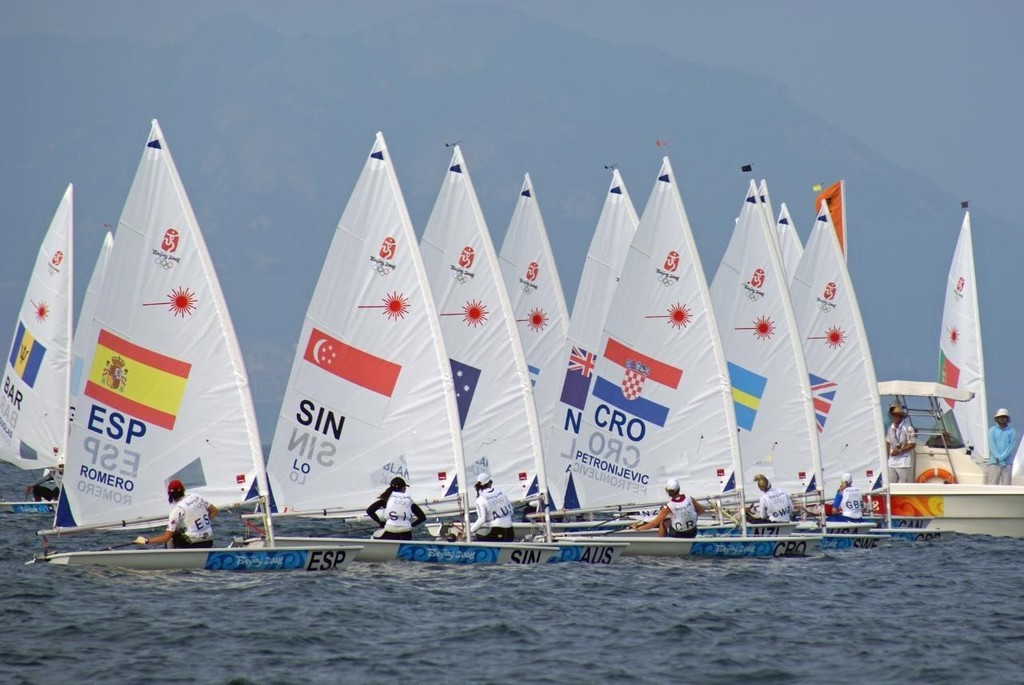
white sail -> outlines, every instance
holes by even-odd
[[[612,506],[630,503],[650,504],[662,500],[667,477],[679,478],[688,494],[712,494],[723,490],[719,475],[734,471],[738,451],[735,419],[718,330],[703,270],[670,163],[666,156],[632,241],[595,356],[579,361],[581,387],[573,386],[569,402],[563,392],[566,423],[554,426],[545,459],[548,482],[555,507],[571,509]]]
[[[743,471],[749,474],[764,473],[773,483],[791,492],[811,491],[820,486],[820,478],[815,483],[820,461],[813,407],[802,347],[790,299],[784,271],[759,194],[752,180],[728,247],[710,289],[728,365],[737,421]]]
[[[363,511],[396,475],[404,478],[417,502],[441,498],[463,464],[458,411],[440,325],[414,232],[383,135],[379,132],[339,222],[306,313],[267,464],[272,493],[278,511],[306,511],[326,508]]]
[[[526,174],[514,212],[499,254],[502,275],[511,301],[533,386],[544,369],[552,369],[568,334],[569,317],[559,276],[529,174]]]
[[[639,219],[619,171],[614,169],[612,180],[587,253],[570,321],[567,339],[553,372],[542,376],[535,387],[535,394],[546,453],[554,447],[546,446],[552,435],[569,431],[572,414],[583,408],[591,372],[596,361],[605,322]],[[536,493],[536,485],[531,485],[530,495]]]
[[[68,415],[72,313],[73,187],[69,185],[60,201],[38,251],[14,329],[14,333],[4,371],[3,398],[0,402],[0,458],[24,469],[37,469],[54,466],[66,450]]]
[[[65,528],[164,517],[167,512],[166,482],[177,479],[218,507],[241,501],[257,491],[262,474],[262,454],[246,372],[224,299],[196,219],[158,123],[155,119],[125,204],[96,301],[86,345],[86,381],[81,396],[74,398],[76,413],[71,428],[63,490],[54,526]]]
[[[82,395],[87,378],[86,367],[86,360],[93,350],[97,332],[94,315],[113,243],[113,234],[108,231],[105,236],[88,284],[79,313],[71,348],[72,369],[71,374],[71,399]],[[70,417],[73,421],[75,414],[75,408],[72,404]]]
[[[969,212],[965,212],[963,221],[947,280],[940,337],[940,354],[938,380],[943,384],[973,392],[975,396],[971,401],[958,403],[947,400],[947,406],[952,409],[964,443],[981,461],[987,461],[988,455],[987,431],[990,418],[988,411],[979,309],[970,218]]]
[[[480,472],[487,471],[497,485],[513,499],[526,495],[528,474],[540,458],[540,435],[530,378],[512,307],[500,270],[497,254],[492,242],[460,146],[456,146],[442,186],[421,240],[420,251],[440,318],[440,324],[453,376],[467,475],[471,484]]]
[[[804,251],[804,247],[801,242],[786,204],[782,202],[776,225],[776,232],[784,268],[790,283],[796,272]]]
[[[824,482],[822,488],[824,494],[834,492],[843,473],[850,472],[862,490],[880,488],[887,481],[886,448],[878,387],[867,337],[852,283],[828,211],[820,211],[802,257],[790,283],[790,293],[801,336],[814,404]]]

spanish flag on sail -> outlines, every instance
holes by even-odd
[[[844,202],[845,188],[845,181],[841,180],[822,190],[819,185],[815,185],[815,190],[821,190],[816,197],[815,204],[816,215],[820,210],[823,202],[827,204],[840,246],[845,258],[847,251],[845,232],[845,206]]]
[[[84,394],[117,410],[172,431],[184,393],[191,365],[134,344],[105,330],[101,329]]]
[[[31,389],[34,385],[46,351],[44,346],[39,343],[20,320],[9,358],[9,362],[15,374],[23,380]]]

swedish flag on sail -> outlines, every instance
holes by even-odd
[[[751,431],[754,423],[767,382],[766,378],[731,362],[727,362],[732,388],[732,393],[738,427]]]
[[[10,352],[9,361],[14,371],[29,387],[33,387],[43,360],[46,350],[44,346],[38,342],[26,328],[23,323],[19,321],[17,332]]]

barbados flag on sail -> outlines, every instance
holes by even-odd
[[[663,427],[667,419],[668,408],[641,396],[645,383],[650,381],[675,390],[680,382],[683,370],[638,352],[609,337],[603,357],[623,369],[623,378],[619,385],[600,376],[596,378],[593,391],[593,396],[621,410],[645,421]]]
[[[728,370],[732,387],[732,394],[738,427],[751,431],[754,423],[767,382],[767,378],[731,362],[727,362]]]
[[[99,336],[84,394],[126,414],[169,430],[173,429],[191,369],[191,364],[166,356],[133,343],[105,330],[101,330]]]
[[[34,385],[46,351],[44,346],[38,342],[26,328],[20,320],[9,358],[9,362],[14,371],[31,389]]]

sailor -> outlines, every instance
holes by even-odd
[[[906,410],[898,404],[893,404],[889,410],[892,421],[887,433],[888,464],[890,475],[890,482],[894,483],[911,482],[911,459],[916,446],[916,432],[908,420]]]
[[[747,509],[748,523],[764,523],[787,522],[791,521],[793,510],[792,502],[789,495],[784,490],[772,486],[767,477],[762,474],[756,474],[754,480],[761,492],[759,501]]]
[[[832,515],[828,516],[828,521],[853,522],[859,522],[863,520],[862,492],[852,483],[852,475],[844,472],[841,477],[841,481],[832,504]]]
[[[413,528],[423,523],[426,519],[425,514],[406,492],[408,486],[402,477],[395,476],[391,481],[389,486],[366,511],[367,515],[371,518],[383,529],[381,533],[373,536],[380,539],[411,540]],[[382,509],[384,510],[384,520],[376,513]]]
[[[994,415],[995,425],[990,427],[988,434],[989,455],[987,464],[986,483],[993,485],[1012,485],[1012,468],[1017,437],[1015,429],[1010,424],[1010,416],[1008,410],[1001,407]]]
[[[662,508],[657,516],[649,521],[633,523],[630,527],[634,530],[647,530],[657,528],[659,536],[665,537],[694,538],[697,534],[697,521],[699,514],[705,512],[706,508],[680,491],[679,481],[675,478],[670,478],[666,483],[665,489],[670,499]]]
[[[492,479],[489,473],[485,471],[479,474],[475,486],[477,497],[476,503],[478,516],[472,525],[470,531],[475,539],[481,541],[510,542],[514,541],[513,516],[513,507],[507,495],[493,485]]]
[[[50,501],[56,500],[59,496],[62,485],[64,470],[64,457],[61,455],[56,466],[45,469],[40,479],[29,485],[25,489],[26,494],[31,493],[36,502],[45,500]]]
[[[150,538],[139,536],[133,541],[140,545],[171,543],[172,548],[213,548],[213,532],[212,519],[218,514],[218,509],[195,492],[186,496],[184,484],[176,479],[169,482],[167,486],[168,503],[172,505],[166,530],[156,537]]]

